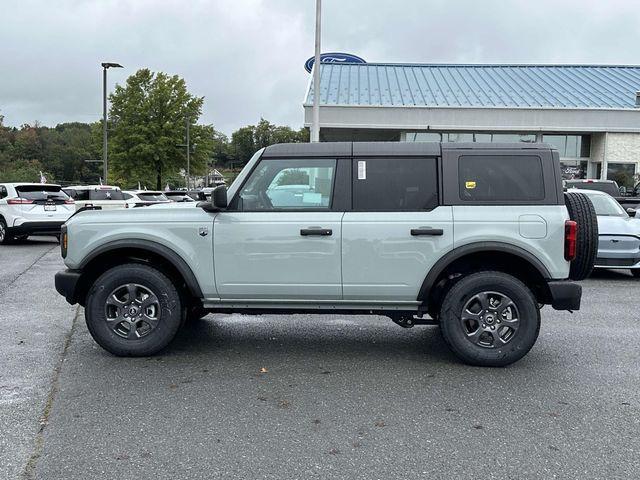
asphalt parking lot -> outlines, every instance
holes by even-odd
[[[435,326],[404,330],[384,318],[335,316],[265,316],[213,315],[184,329],[168,351],[154,358],[124,359],[111,356],[95,345],[87,332],[81,310],[66,304],[53,288],[53,275],[62,265],[56,241],[44,238],[0,248],[0,469],[0,479],[53,479],[296,478],[637,478],[640,471],[640,323],[637,306],[640,283],[625,272],[602,272],[584,283],[583,310],[574,314],[543,308],[543,324],[537,345],[522,361],[506,369],[481,369],[462,365],[445,349]]]

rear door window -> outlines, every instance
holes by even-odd
[[[459,191],[460,199],[464,201],[503,201],[529,201],[544,200],[545,194],[542,161],[540,157],[532,155],[461,155],[459,159]]]
[[[373,159],[353,159],[353,210],[358,211],[408,211],[431,210],[438,205],[438,188],[436,158],[375,158]]]

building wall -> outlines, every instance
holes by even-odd
[[[640,162],[640,134],[636,133],[607,133],[606,150],[606,158],[607,162],[622,162],[620,163],[632,162],[636,163]]]

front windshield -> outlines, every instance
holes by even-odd
[[[589,198],[594,206],[596,215],[601,216],[616,216],[625,217],[629,215],[625,211],[620,205],[617,201],[609,196],[601,195],[589,195]]]

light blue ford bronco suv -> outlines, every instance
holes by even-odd
[[[96,342],[114,355],[146,357],[168,346],[183,323],[213,313],[267,313],[368,314],[386,316],[404,328],[424,323],[438,325],[447,344],[462,361],[475,365],[504,366],[522,358],[534,345],[540,328],[540,310],[544,304],[560,310],[579,310],[581,295],[580,281],[592,271],[597,245],[597,223],[592,204],[582,193],[563,193],[558,153],[545,144],[350,143],[277,144],[257,151],[228,190],[218,186],[210,200],[190,207],[158,206],[136,209],[80,212],[67,221],[62,230],[61,249],[67,269],[56,274],[56,289],[72,304],[84,305],[87,327]]]

